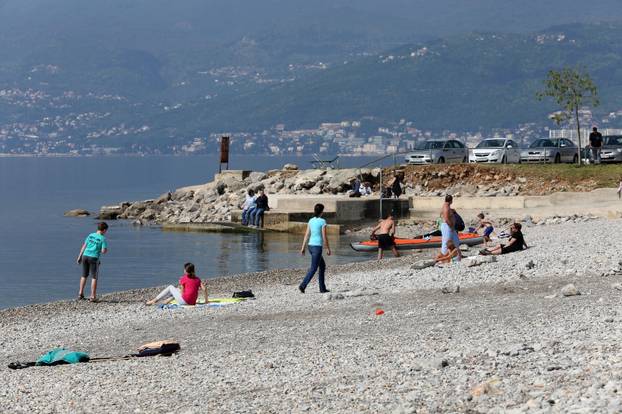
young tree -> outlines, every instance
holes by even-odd
[[[564,120],[572,118],[574,115],[578,136],[578,164],[582,165],[581,151],[582,147],[581,142],[581,127],[579,117],[579,110],[581,106],[588,104],[597,107],[600,103],[597,88],[588,73],[580,69],[568,68],[564,68],[560,70],[552,70],[548,72],[547,79],[544,81],[545,89],[537,94],[539,100],[549,97],[553,98],[563,111],[555,114],[554,121],[559,124]]]

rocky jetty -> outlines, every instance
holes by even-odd
[[[295,164],[286,164],[282,169],[265,172],[248,172],[236,171],[220,173],[214,181],[205,184],[181,188],[161,195],[154,199],[122,203],[101,208],[99,218],[107,220],[120,219],[132,219],[138,224],[182,224],[230,221],[232,210],[238,209],[248,189],[264,189],[268,195],[280,194],[343,195],[351,190],[354,177],[369,182],[376,193],[380,190],[381,171],[386,183],[397,173],[403,178],[403,193],[408,197],[442,196],[448,193],[455,196],[504,197],[523,195],[540,195],[566,191],[592,191],[598,184],[587,179],[573,182],[561,178],[543,180],[543,176],[524,174],[518,169],[472,165],[460,165],[404,166],[396,168],[335,169],[323,170],[318,169],[300,170]]]
[[[272,170],[267,172],[233,173],[218,174],[214,181],[201,185],[181,188],[174,191],[165,193],[155,199],[131,202],[124,202],[117,205],[103,206],[98,217],[103,220],[130,219],[142,224],[155,223],[161,224],[168,223],[178,224],[229,221],[231,217],[231,211],[239,208],[248,190],[265,190],[268,196],[275,194],[346,194],[351,188],[351,182],[355,177],[373,184],[377,190],[381,169],[377,169],[299,170],[294,164],[286,164],[282,170]]]

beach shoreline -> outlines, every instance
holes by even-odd
[[[257,299],[218,308],[159,309],[142,304],[158,287],[106,294],[101,303],[63,301],[0,311],[2,373],[6,384],[0,392],[0,410],[18,412],[202,412],[216,410],[227,412],[521,412],[551,410],[555,412],[614,412],[622,407],[617,390],[622,389],[621,328],[622,267],[615,246],[622,231],[622,220],[598,220],[523,227],[529,249],[473,268],[459,263],[446,268],[413,269],[416,256],[330,266],[327,275],[328,294],[319,294],[315,279],[303,295],[296,289],[305,269],[277,270],[209,280],[210,297],[231,297],[231,291],[252,289]],[[144,343],[160,339],[176,339],[182,346],[177,356],[12,370],[5,367],[9,362],[32,360],[56,345],[87,352],[93,356],[126,355]],[[561,289],[572,282],[581,295],[564,296]]]

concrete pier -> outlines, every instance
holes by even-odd
[[[342,196],[322,195],[272,195],[269,199],[270,210],[264,214],[264,228],[273,230],[293,232],[295,233],[304,232],[306,228],[306,223],[313,215],[313,209],[316,203],[323,203],[325,207],[323,217],[327,220],[329,233],[338,233],[342,231],[342,226],[356,223],[377,221],[381,216],[381,207],[383,213],[391,210],[396,218],[409,218],[411,206],[410,199],[405,198],[397,199],[383,199],[381,204],[379,198],[371,197],[351,198]],[[234,210],[231,216],[231,221],[237,223],[241,222],[241,210]]]

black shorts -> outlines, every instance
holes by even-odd
[[[381,235],[377,235],[379,249],[383,249],[384,250],[389,249],[395,245],[394,237],[388,234],[379,234]]]
[[[93,279],[97,279],[98,275],[99,265],[100,263],[98,258],[86,256],[82,256],[82,277],[87,278],[90,274]]]
[[[513,247],[514,245],[509,246],[509,247],[502,244],[501,247],[501,254],[506,254],[516,252],[521,250],[523,249],[520,249]]]

